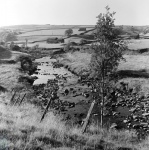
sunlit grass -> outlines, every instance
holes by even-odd
[[[58,58],[59,62],[63,64],[64,66],[68,66],[69,69],[74,72],[80,75],[82,75],[84,73],[89,71],[89,65],[91,58],[91,54],[87,53],[75,52],[73,53],[68,53],[64,54],[61,58]]]

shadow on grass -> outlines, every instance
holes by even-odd
[[[146,70],[142,69],[144,70],[136,70],[138,71],[134,70],[121,70],[117,72],[117,76],[118,75],[120,79],[128,77],[141,78],[149,78],[149,74]]]
[[[14,60],[0,60],[0,64],[15,64],[17,62]]]
[[[38,140],[43,142],[43,143],[48,145],[49,144],[53,147],[62,147],[63,146],[62,142],[56,140],[48,137],[40,137],[42,138],[38,138]]]

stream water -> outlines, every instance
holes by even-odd
[[[59,98],[60,101],[74,103],[74,106],[70,107],[69,105],[65,107],[65,111],[61,112],[68,117],[69,116],[78,122],[82,120],[82,119],[86,117],[88,111],[92,101],[92,96],[91,91],[90,93],[91,88],[84,84],[79,83],[78,80],[79,77],[73,74],[69,71],[63,67],[55,67],[54,68],[53,63],[57,62],[56,59],[52,59],[49,57],[44,57],[40,59],[36,59],[35,61],[38,62],[38,66],[37,70],[38,70],[36,74],[33,74],[33,76],[37,76],[38,78],[39,79],[35,80],[34,85],[47,84],[48,79],[55,79],[57,75],[58,76],[62,77],[59,81],[58,83],[59,89],[57,94]],[[112,123],[116,123],[119,122],[130,113],[128,108],[122,107],[118,107],[116,111],[120,113],[120,115],[115,117],[114,116],[110,116],[104,117],[104,122],[108,125]],[[100,110],[99,108],[96,104],[93,109],[91,119],[95,121],[100,121]],[[81,93],[87,93],[86,97]],[[66,95],[65,91],[67,91]]]

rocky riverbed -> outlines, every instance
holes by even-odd
[[[58,64],[56,59],[52,59],[49,57],[44,57],[40,59],[35,59],[38,64],[37,72],[31,76],[33,76],[39,77],[38,78],[34,83],[34,88],[37,93],[37,97],[40,99],[41,103],[45,101],[45,105],[47,104],[46,101],[47,102],[45,94],[45,88],[46,86],[48,90],[49,88],[50,90],[51,82],[56,82],[57,80],[58,89],[56,93],[57,97],[54,101],[53,108],[59,110],[67,119],[71,119],[76,123],[82,123],[82,121],[86,116],[90,106],[93,100],[92,97],[93,93],[91,91],[92,88],[91,85],[80,82],[80,77],[71,73],[71,72],[66,69],[60,64]],[[91,120],[97,121],[100,122],[100,111],[99,106],[95,105],[93,110],[92,113]],[[117,120],[121,120],[116,115],[116,117],[111,115],[110,117],[105,115],[104,119],[105,124],[110,125],[112,121],[113,122],[120,122]],[[128,109],[124,107],[118,107],[117,111],[121,113],[121,114],[120,118],[127,116],[129,113]],[[113,117],[115,118],[113,121]]]
[[[80,119],[77,121],[81,121],[86,115],[89,108],[90,104],[92,100],[91,99],[90,87],[84,84],[78,83],[79,77],[73,74],[61,65],[57,63],[56,59],[52,59],[49,57],[43,57],[45,58],[37,59],[36,58],[36,62],[38,62],[38,66],[36,74],[32,75],[38,77],[38,78],[39,79],[35,80],[34,85],[35,89],[39,89],[35,87],[41,87],[41,93],[39,92],[38,96],[42,98],[44,97],[42,91],[44,91],[44,88],[48,86],[50,89],[50,82],[53,81],[55,82],[58,81],[57,83],[58,87],[57,96],[56,100],[54,100],[55,102],[59,101],[60,104],[59,105],[61,106],[56,106],[59,104],[55,104],[55,109],[59,109],[66,117],[71,119],[75,117],[75,118]]]

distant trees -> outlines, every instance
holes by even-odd
[[[67,29],[65,32],[65,35],[67,36],[71,36],[69,35],[73,34],[73,30],[70,28],[71,29]]]
[[[96,99],[100,105],[101,111],[101,127],[103,124],[103,115],[105,107],[105,101],[107,101],[107,96],[113,87],[113,83],[115,82],[115,73],[119,64],[120,60],[124,59],[123,58],[122,53],[125,48],[126,50],[126,45],[119,40],[118,41],[118,36],[119,35],[115,34],[114,28],[115,28],[114,22],[114,18],[115,12],[111,13],[109,12],[110,8],[106,5],[106,14],[99,14],[97,23],[96,28],[95,38],[97,42],[91,46],[94,51],[94,54],[92,55],[90,67],[91,67],[92,77],[94,79],[93,82],[94,89],[98,96],[97,95]]]

